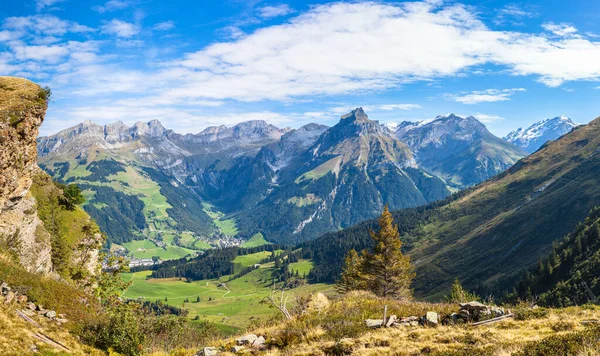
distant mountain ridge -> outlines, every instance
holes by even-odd
[[[394,133],[399,140],[406,143],[412,151],[419,166],[431,173],[443,178],[450,185],[456,188],[463,188],[477,184],[505,170],[527,155],[525,151],[491,134],[484,125],[472,116],[465,118],[452,114],[438,116],[433,121],[417,122],[403,122],[396,126]]]
[[[519,128],[509,133],[504,139],[505,140],[518,146],[530,153],[535,152],[547,142],[551,140],[555,140],[565,134],[568,133],[577,126],[571,119],[563,115],[556,117],[543,120],[533,124],[527,128]]]
[[[120,122],[103,126],[87,121],[52,136],[38,138],[39,164],[57,179],[80,184],[90,198],[86,208],[112,236],[113,240],[121,243],[145,237],[158,241],[162,238],[188,232],[205,241],[229,235],[245,239],[259,232],[273,242],[295,243],[375,217],[387,202],[394,209],[423,205],[448,196],[451,192],[438,175],[455,188],[475,184],[501,171],[516,160],[518,149],[492,135],[475,119],[448,115],[427,123],[403,123],[393,129],[370,119],[361,107],[341,117],[334,127],[310,123],[297,129],[281,129],[262,121],[244,122],[231,127],[217,126],[207,128],[196,134],[179,134],[165,128],[156,120],[129,126]],[[179,247],[194,248],[189,242],[174,240]],[[235,225],[234,229],[223,229],[223,221]],[[436,155],[448,164],[436,166]],[[132,221],[125,216],[136,216]]]

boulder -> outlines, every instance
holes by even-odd
[[[28,299],[27,296],[23,295],[18,295],[17,298],[17,302],[21,304],[26,303]]]
[[[382,326],[383,324],[383,319],[369,319],[365,320],[365,323],[368,328],[377,328]]]
[[[408,316],[410,317],[401,318],[401,320],[399,321],[404,322],[419,321],[419,318],[415,316]]]
[[[397,320],[398,319],[396,315],[391,315],[387,321],[386,323],[386,327],[391,327]]]
[[[437,326],[439,321],[438,314],[435,312],[427,312],[425,316],[422,318],[424,326]]]
[[[15,299],[15,295],[12,291],[8,291],[7,295],[6,293],[4,304],[10,304]]]
[[[196,355],[201,356],[214,356],[218,355],[219,352],[217,348],[215,347],[206,347]]]
[[[460,307],[465,310],[472,311],[481,311],[486,310],[489,308],[487,306],[481,303],[476,301],[471,301],[473,302],[463,303],[459,303]]]
[[[245,349],[245,347],[244,346],[240,346],[236,345],[231,348],[230,352],[234,353],[238,353],[244,351]]]
[[[260,336],[252,342],[252,347],[257,348],[263,348],[265,345],[266,341],[264,337],[262,336]]]
[[[247,334],[249,335],[245,335],[236,339],[235,340],[237,344],[241,346],[247,345],[251,345],[255,342],[254,341],[258,339],[257,335],[253,334]]]
[[[44,315],[48,318],[54,318],[58,315],[57,314],[55,311],[49,310],[51,311],[47,311]]]

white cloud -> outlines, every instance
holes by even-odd
[[[17,59],[21,61],[33,60],[43,62],[56,63],[69,54],[69,50],[65,47],[56,45],[50,46],[41,45],[33,46],[29,46],[22,43],[13,43],[11,46]]]
[[[139,33],[140,29],[137,25],[116,19],[114,19],[102,26],[102,31],[105,33],[117,36],[118,37],[123,37],[128,38],[133,36]]]
[[[264,19],[268,19],[276,17],[290,14],[295,11],[287,5],[283,4],[282,5],[270,6],[265,6],[258,9],[258,16]]]
[[[20,17],[9,17],[4,20],[3,27],[10,30],[19,35],[23,35],[30,32],[35,34],[52,35],[61,36],[69,32],[74,33],[94,32],[94,29],[71,21],[66,21],[52,15],[32,15],[34,16]]]
[[[161,22],[156,24],[152,27],[154,30],[161,31],[166,31],[174,28],[175,26],[174,22],[172,21],[164,21],[166,22]]]
[[[363,110],[368,114],[371,112],[390,111],[408,111],[418,109],[422,107],[417,104],[380,104],[378,105],[362,105]],[[338,106],[330,108],[327,113],[331,116],[336,116],[344,114],[356,109],[357,105],[350,105]]]
[[[107,1],[104,5],[100,5],[92,7],[93,10],[98,12],[101,13],[110,12],[119,10],[124,9],[130,6],[130,2],[128,1],[114,0],[109,0],[111,1]]]
[[[522,25],[522,20],[533,18],[539,15],[536,8],[534,6],[528,5],[523,6],[512,4],[506,5],[498,11],[495,19],[494,20],[494,24],[501,25],[507,22],[509,22],[515,25]]]
[[[563,37],[573,35],[579,31],[573,26],[568,24],[561,23],[563,24],[557,24],[549,22],[550,23],[544,23],[542,26],[544,29],[558,36]]]
[[[500,116],[496,115],[492,115],[480,113],[476,113],[471,116],[473,116],[481,122],[487,124],[493,123],[495,122],[504,120],[504,118]]]
[[[489,89],[481,91],[474,91],[469,93],[453,94],[446,94],[445,97],[451,100],[461,103],[471,105],[480,103],[485,102],[491,102],[508,101],[513,94],[524,91],[526,90],[523,88],[515,88],[511,89],[505,89],[501,90],[497,89]]]
[[[47,7],[51,6],[57,3],[65,1],[66,0],[36,0],[36,7],[37,11],[40,11]]]
[[[500,70],[504,75],[529,76],[548,86],[557,86],[570,81],[600,81],[600,42],[589,34],[579,34],[566,27],[555,28],[564,37],[538,29],[538,33],[493,30],[484,24],[472,8],[451,2],[338,2],[315,6],[279,25],[268,26],[246,33],[238,29],[234,36],[181,56],[169,51],[169,61],[149,55],[155,48],[134,38],[142,30],[138,24],[143,14],[139,12],[132,23],[115,19],[104,24],[101,31],[117,36],[116,41],[68,43],[66,33],[77,31],[79,37],[103,39],[94,29],[50,16],[13,17],[5,20],[0,31],[0,39],[7,55],[0,54],[0,69],[3,74],[28,73],[31,78],[43,78],[54,87],[58,98],[60,92],[106,100],[107,105],[115,98],[143,101],[148,98],[163,98],[152,107],[167,110],[181,103],[250,102],[272,100],[288,103],[339,95],[379,92],[418,81],[437,81],[446,77],[467,76],[475,71]],[[508,100],[514,92],[487,92],[455,93],[456,101],[468,103]],[[117,46],[139,46],[139,51],[120,51]],[[389,106],[387,110],[403,110],[401,106]],[[378,110],[385,111],[386,107],[381,104]],[[131,63],[140,63],[133,70]]]

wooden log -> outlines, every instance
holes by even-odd
[[[502,316],[486,320],[474,323],[469,326],[478,326],[483,325],[490,324],[507,319],[513,317],[513,314],[509,314]]]

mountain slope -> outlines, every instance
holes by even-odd
[[[536,151],[547,142],[556,139],[569,132],[577,126],[567,117],[562,115],[551,119],[546,119],[542,121],[535,123],[526,129],[520,128],[509,133],[504,139],[505,140],[518,146],[531,154]]]
[[[362,220],[375,217],[387,202],[394,209],[421,205],[446,197],[449,192],[441,180],[426,173],[419,169],[406,145],[388,135],[383,127],[376,122],[369,120],[361,107],[342,117],[338,124],[324,132],[314,143],[279,173],[277,185],[265,199],[249,210],[240,212],[237,217],[240,225],[249,231],[259,231],[273,241],[291,243],[314,238],[325,232],[350,226]]]
[[[449,185],[458,188],[468,187],[481,182],[503,171],[514,164],[518,160],[528,154],[515,146],[506,142],[490,133],[485,126],[473,117],[462,118],[453,114],[443,116],[439,116],[431,122],[416,123],[404,122],[397,126],[394,133],[398,139],[405,143],[411,148],[420,167],[446,180]]]
[[[179,257],[196,249],[196,240],[210,241],[220,238],[223,233],[203,206],[204,200],[201,196],[211,185],[211,180],[220,181],[219,171],[229,167],[246,155],[254,155],[263,145],[278,141],[287,130],[281,130],[263,121],[249,121],[230,127],[210,127],[197,134],[180,135],[164,128],[157,120],[146,123],[139,122],[130,127],[120,122],[104,126],[97,125],[88,121],[49,137],[39,138],[39,164],[57,179],[69,183],[77,183],[89,198],[85,208],[98,222],[113,243],[124,244],[134,239],[149,238],[158,246],[165,242],[167,246],[173,245],[175,257]],[[174,243],[175,237],[192,234],[193,239],[179,239]]]
[[[551,252],[545,259],[540,261],[537,267],[529,271],[526,275],[517,285],[516,294],[512,296],[530,300],[533,296],[538,296],[540,305],[562,307],[586,304],[592,302],[596,296],[600,295],[600,284],[597,278],[600,265],[600,208],[594,208],[583,223],[578,225],[572,232],[561,241],[553,245]]]
[[[575,130],[520,161],[507,171],[477,186],[460,193],[446,201],[421,208],[397,211],[395,215],[413,262],[417,265],[417,275],[414,285],[417,296],[440,297],[456,277],[470,288],[478,288],[482,293],[507,289],[523,270],[533,265],[550,250],[553,241],[567,234],[600,200],[600,118],[588,124]],[[367,246],[368,238],[367,230],[374,222],[366,222],[351,229],[327,235],[306,246],[315,259],[317,266],[314,272],[322,279],[333,279],[338,272],[345,251],[353,247]]]

